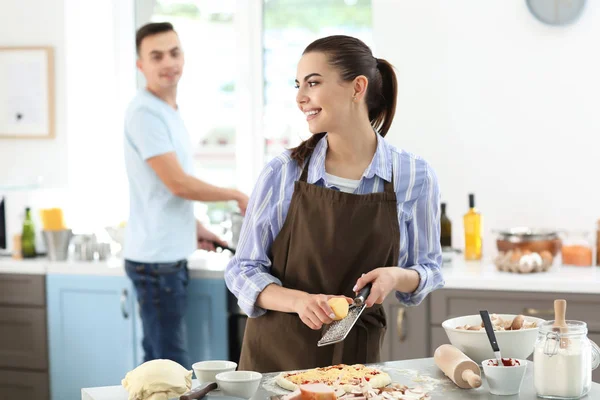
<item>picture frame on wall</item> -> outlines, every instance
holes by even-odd
[[[7,138],[18,139],[55,138],[54,52],[52,47],[40,46],[38,47],[0,47],[0,139]]]

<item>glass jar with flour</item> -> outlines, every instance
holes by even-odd
[[[591,388],[592,378],[592,370],[596,369],[600,363],[600,349],[594,342],[589,340],[587,336],[587,327],[586,322],[566,320],[568,328],[561,331],[553,331],[553,321],[545,321],[540,325],[537,339],[535,345],[533,358],[534,364],[534,384],[538,397],[549,399],[578,399],[586,395]]]

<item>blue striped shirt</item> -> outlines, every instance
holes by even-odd
[[[384,181],[391,181],[393,172],[400,232],[400,246],[398,266],[417,271],[421,281],[413,293],[396,292],[397,299],[403,304],[410,306],[418,305],[431,292],[445,285],[441,270],[442,255],[440,241],[440,196],[436,175],[427,162],[416,156],[395,148],[378,134],[377,148],[371,163],[365,171],[355,194],[365,194],[384,191]],[[225,272],[225,278],[228,289],[238,298],[238,305],[250,317],[262,316],[266,311],[255,304],[258,296],[265,287],[272,283],[282,285],[281,281],[270,274],[271,262],[268,256],[272,243],[284,224],[294,189],[294,182],[299,179],[302,169],[290,156],[290,151],[286,151],[269,162],[262,171],[250,199],[235,255],[230,261]],[[325,158],[328,146],[326,136],[316,145],[310,161],[307,182],[337,190],[328,184],[325,169]]]

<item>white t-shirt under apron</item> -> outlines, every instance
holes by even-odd
[[[340,191],[348,193],[354,193],[360,184],[360,180],[356,180],[344,178],[336,176],[326,173],[327,182],[329,186],[333,186],[337,187]]]

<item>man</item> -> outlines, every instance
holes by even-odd
[[[178,362],[187,369],[191,368],[185,337],[186,286],[188,282],[187,257],[197,249],[214,250],[214,242],[227,245],[194,218],[193,201],[236,201],[244,214],[249,198],[240,191],[216,187],[193,177],[192,145],[178,110],[176,99],[178,82],[182,74],[184,63],[184,55],[176,32],[170,23],[149,23],[136,32],[137,67],[145,75],[146,87],[140,90],[127,109],[125,120],[125,159],[130,191],[130,213],[126,231],[124,254],[127,274],[132,280],[136,290],[144,332],[143,345],[146,361],[159,358],[169,359]]]

